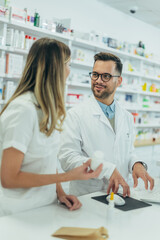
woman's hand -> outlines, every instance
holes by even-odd
[[[76,196],[71,195],[67,195],[64,191],[62,187],[61,183],[57,183],[56,186],[57,197],[58,199],[61,203],[66,205],[69,209],[69,210],[73,211],[71,210],[76,210],[80,208],[82,205],[81,203]],[[58,173],[58,170],[55,171]]]
[[[64,193],[62,195],[61,193],[59,197],[58,195],[58,200],[62,203],[66,205],[69,209],[69,210],[73,211],[71,210],[76,210],[80,208],[82,205],[81,203],[76,196],[70,195],[68,195]]]
[[[70,176],[70,178],[69,176],[70,180],[87,180],[93,178],[97,178],[100,174],[102,170],[103,166],[103,164],[100,164],[95,171],[94,171],[90,169],[89,168],[91,164],[91,159],[90,159],[82,165],[71,170],[66,173]]]

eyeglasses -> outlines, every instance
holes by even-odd
[[[116,77],[120,77],[120,75],[112,75],[108,73],[99,74],[96,72],[90,72],[89,75],[93,81],[94,81],[98,80],[99,76],[101,76],[101,80],[104,82],[107,82],[111,80],[111,78]]]

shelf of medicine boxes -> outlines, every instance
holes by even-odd
[[[112,53],[115,54],[122,56],[139,60],[141,60],[151,65],[156,65],[160,66],[160,62],[159,61],[151,60],[153,59],[148,59],[144,57],[133,54],[116,49],[112,48],[109,47],[102,43],[98,43],[81,39],[77,38],[74,38],[72,44],[73,45],[80,47],[83,47],[91,50],[100,51],[107,51]]]
[[[108,51],[119,55],[124,56],[131,58],[138,59],[136,60],[141,60],[147,63],[160,66],[160,62],[154,60],[139,56],[130,53],[124,52],[120,50],[108,47],[104,44],[97,43],[90,41],[88,41],[81,39],[69,36],[61,33],[53,32],[52,32],[48,30],[39,28],[34,26],[30,26],[26,24],[17,22],[12,20],[13,21],[10,21],[6,19],[0,17],[0,22],[6,23],[10,26],[17,29],[22,30],[29,33],[30,34],[37,35],[40,37],[48,36],[49,37],[53,37],[59,40],[70,40],[72,41],[72,45],[74,45],[87,48],[88,49],[104,51],[108,50]],[[153,79],[156,80],[156,78]]]
[[[46,29],[42,29],[38,27],[32,26],[30,26],[24,23],[20,23],[16,21],[11,21],[1,18],[0,17],[0,22],[7,23],[7,25],[8,25],[13,28],[24,31],[25,33],[29,33],[31,35],[38,36],[39,38],[42,37],[49,37],[54,38],[61,41],[66,41],[73,40],[73,37],[60,33],[54,32],[52,32]]]
[[[22,30],[29,33],[30,34],[37,35],[40,37],[48,36],[49,37],[53,37],[59,40],[70,40],[72,41],[72,45],[74,45],[82,47],[86,47],[87,49],[98,50],[102,50],[106,51],[107,50],[110,52],[114,53],[131,58],[132,58],[144,61],[150,64],[159,65],[160,67],[160,62],[156,61],[132,54],[128,53],[115,49],[108,47],[104,44],[98,44],[93,42],[75,38],[67,35],[61,34],[63,33],[52,32],[48,30],[42,29],[34,26],[30,26],[26,24],[17,22],[15,21],[11,21],[1,18],[0,17],[0,22],[6,23],[10,26],[14,28]],[[155,77],[143,76],[140,74],[136,73],[132,73],[128,72],[129,73],[122,73],[125,74],[141,77],[157,81],[160,81],[160,79]],[[11,51],[23,54],[27,54],[27,51],[23,50],[15,49],[8,49],[8,51]],[[81,66],[85,67],[89,67],[92,68],[91,64],[81,63]],[[78,64],[75,62],[73,62],[73,64]]]
[[[160,97],[160,92],[151,92],[147,91],[137,90],[127,88],[119,87],[117,90],[117,92],[123,92],[135,94],[139,94],[149,96]]]

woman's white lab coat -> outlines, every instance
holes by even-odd
[[[54,131],[49,137],[39,131],[39,121],[42,113],[40,109],[36,108],[35,104],[38,104],[34,95],[32,92],[26,92],[11,102],[0,118],[0,167],[1,165],[1,158],[3,150],[8,148],[13,147],[25,154],[21,167],[21,171],[26,172],[40,174],[52,174],[56,173],[57,163],[57,155],[59,147],[60,139],[60,135],[58,131]],[[52,184],[38,187],[26,188],[3,188],[0,180],[0,215],[6,215],[16,213],[23,211],[43,206],[57,201],[56,184]]]
[[[138,161],[134,153],[134,127],[133,118],[131,114],[121,107],[119,103],[115,100],[115,133],[109,121],[101,109],[96,99],[93,96],[77,106],[76,106],[68,111],[64,126],[64,130],[61,135],[61,145],[58,157],[61,163],[62,168],[64,171],[68,171],[80,165],[93,156],[94,151],[99,150],[103,152],[105,156],[102,173],[100,174],[99,179],[93,179],[85,181],[74,181],[70,183],[70,192],[78,196],[84,194],[104,189],[106,189],[108,184],[108,180],[116,167],[126,180],[129,172],[132,172],[132,167],[135,162]]]

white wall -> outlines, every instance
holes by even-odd
[[[145,43],[146,47],[149,51],[160,55],[160,30],[150,25],[136,19],[119,11],[109,7],[105,4],[100,2],[97,0],[10,0],[12,6],[16,6],[22,8],[26,7],[33,10],[37,9],[41,16],[48,19],[52,19],[53,17],[60,18],[72,18],[72,23],[71,25],[74,29],[85,32],[89,32],[93,30],[99,33],[105,33],[109,36],[113,37],[120,40],[124,40],[128,41],[132,43],[137,43],[140,39]]]

